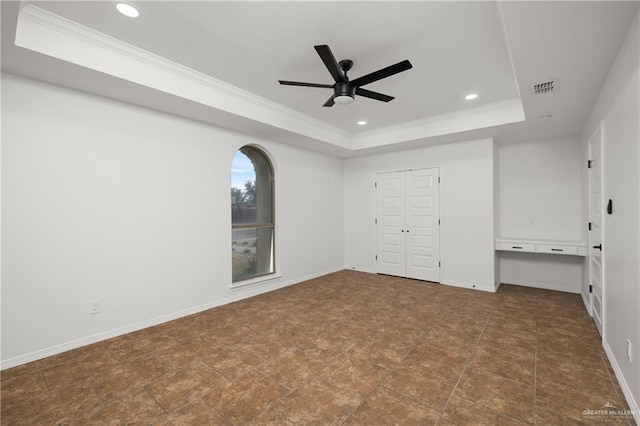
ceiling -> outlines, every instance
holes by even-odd
[[[142,13],[136,20],[119,15],[112,1],[35,1],[27,3],[2,2],[2,70],[19,74],[272,139],[341,156],[351,156],[480,137],[493,136],[502,141],[515,141],[579,133],[617,52],[638,10],[638,2],[326,2],[237,2],[131,1]],[[397,98],[388,103],[358,97],[348,106],[321,107],[331,93],[331,89],[281,86],[277,79],[332,84],[331,77],[312,46],[328,43],[337,59],[353,59],[352,79],[408,58],[413,68],[365,87]],[[557,91],[546,95],[531,94],[532,84],[556,78]],[[463,97],[476,92],[479,98],[469,101]],[[538,120],[542,115],[553,115],[549,120]],[[367,120],[367,126],[358,126],[358,120]]]

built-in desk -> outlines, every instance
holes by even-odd
[[[581,241],[542,240],[513,238],[495,238],[495,250],[500,251],[522,252],[535,253],[558,254],[563,255],[586,256],[586,243]]]

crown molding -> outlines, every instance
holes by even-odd
[[[350,148],[351,133],[264,98],[125,42],[72,21],[31,4],[27,4],[19,11],[15,42],[18,46],[159,90],[224,111],[336,145],[342,148]]]
[[[525,120],[521,99],[513,99],[484,106],[430,117],[370,131],[351,133],[222,81],[70,20],[28,3],[18,12],[15,45],[136,84],[193,102],[204,107],[230,114],[262,125],[263,129],[278,129],[282,142],[296,144],[302,140],[313,141],[316,150],[320,148],[319,143],[325,147],[355,153],[386,146],[392,149],[406,143],[427,140],[436,141],[442,137]]]
[[[423,139],[431,138],[485,128],[524,121],[525,117],[521,99],[514,98],[509,100],[425,118],[358,134],[352,139],[352,150],[359,150]]]

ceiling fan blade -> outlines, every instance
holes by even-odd
[[[337,62],[328,45],[318,45],[314,47],[333,78],[337,82],[346,82],[344,75],[339,67]]]
[[[384,68],[353,80],[351,84],[355,86],[362,86],[379,80],[412,68],[411,64],[407,59],[398,63]]]
[[[356,95],[357,95],[377,100],[385,102],[388,102],[394,99],[394,97],[376,92],[364,89],[360,87],[357,87],[355,91]]]
[[[332,95],[323,105],[323,107],[332,107],[334,104],[334,95]]]
[[[280,84],[284,85],[297,86],[311,87],[328,88],[333,88],[333,85],[326,84],[322,84],[310,83],[300,82],[288,81],[278,80]]]

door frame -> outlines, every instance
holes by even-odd
[[[600,241],[602,248],[600,255],[600,284],[601,288],[600,313],[600,331],[603,341],[605,337],[605,313],[606,285],[605,281],[606,271],[605,252],[606,248],[604,244],[605,228],[604,195],[604,151],[603,147],[604,135],[602,121],[600,121],[588,141],[588,162],[593,158],[593,145],[596,138],[599,138],[600,146],[599,159],[600,157],[600,203],[599,207],[600,211]],[[588,250],[587,255],[588,269],[588,278],[587,285],[592,286],[593,266],[592,255],[595,250],[592,243],[592,231],[588,231],[587,238]],[[588,222],[591,222],[592,196],[592,169],[588,167],[587,174],[587,189],[588,201],[587,216]],[[588,303],[589,301],[588,312],[593,319],[595,314],[594,305],[594,292],[589,292]]]

